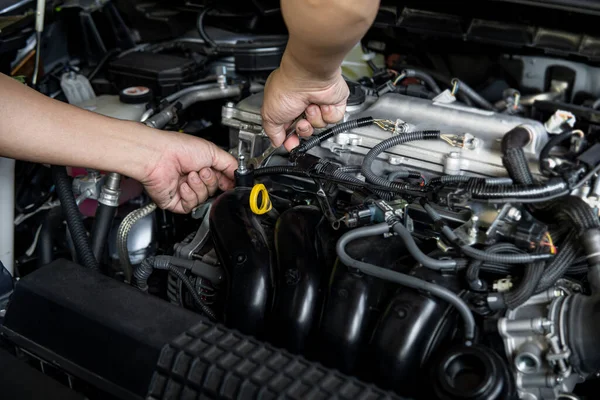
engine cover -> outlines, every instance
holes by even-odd
[[[456,103],[445,103],[416,98],[388,92],[379,98],[368,97],[360,104],[348,106],[345,121],[368,116],[378,119],[399,120],[409,125],[412,130],[439,129],[443,134],[462,135],[468,134],[470,139],[468,144],[461,148],[453,147],[442,141],[415,142],[391,148],[380,156],[380,162],[373,165],[374,173],[384,170],[394,170],[402,166],[436,173],[457,174],[464,172],[475,175],[490,176],[502,176],[506,174],[501,159],[500,141],[505,133],[519,125],[525,127],[530,135],[529,143],[524,148],[533,172],[538,172],[537,161],[540,151],[549,138],[543,125],[539,121],[469,107]],[[268,141],[261,127],[260,108],[262,104],[262,92],[245,99],[236,105],[231,102],[222,109],[222,124],[234,128],[231,139],[253,157],[258,155],[268,146]],[[390,137],[390,133],[373,126],[369,126],[343,133],[324,142],[310,152],[320,157],[331,158],[348,165],[361,164],[364,156],[373,146]]]

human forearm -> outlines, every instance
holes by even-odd
[[[146,127],[139,123],[122,121],[98,115],[48,98],[0,73],[0,155],[19,159],[53,164],[79,166],[117,172],[139,179],[144,177],[151,165],[160,159],[160,151],[165,133]]]
[[[282,10],[289,33],[289,40],[282,63],[282,68],[292,69],[295,76],[306,74],[308,79],[315,79],[328,80],[337,72],[345,55],[361,38],[371,25],[376,15],[380,0],[281,0]]]

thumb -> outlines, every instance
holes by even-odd
[[[263,127],[267,135],[270,139],[272,143],[276,148],[282,145],[285,139],[285,126],[282,124],[277,124],[272,122],[268,120],[263,120]]]
[[[233,179],[234,173],[238,166],[237,160],[233,156],[227,152],[219,148],[212,143],[210,143],[212,156],[212,168],[216,171],[222,172],[227,178]]]

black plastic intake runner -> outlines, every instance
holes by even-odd
[[[202,319],[192,328],[178,337],[163,348],[157,364],[157,368],[150,385],[147,400],[188,399],[204,398],[211,399],[325,399],[334,398],[342,400],[361,399],[371,399],[375,400],[392,399],[403,400],[400,396],[379,389],[350,377],[274,347],[220,325]]]

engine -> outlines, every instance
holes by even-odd
[[[435,54],[424,56],[414,46],[395,53],[395,38],[374,34],[355,48],[360,60],[346,60],[343,69],[350,92],[343,121],[318,130],[290,152],[272,146],[263,129],[260,113],[266,76],[277,66],[286,42],[276,35],[239,35],[236,28],[210,31],[221,47],[207,48],[204,38],[186,36],[109,53],[91,75],[73,66],[57,68],[61,78],[41,82],[49,96],[56,88],[66,102],[110,117],[136,121],[153,128],[184,132],[214,141],[238,159],[234,189],[219,193],[183,217],[158,209],[137,181],[106,171],[26,165],[17,173],[16,264],[20,278],[8,300],[0,280],[2,345],[91,398],[358,398],[473,400],[595,400],[600,372],[600,342],[597,337],[600,318],[600,115],[597,89],[586,80],[600,71],[587,63],[495,49],[490,74],[477,74],[471,54],[449,53],[449,68],[440,68]],[[86,271],[76,241],[88,238],[102,274]],[[434,15],[407,10],[397,24]],[[518,79],[510,75],[516,62],[523,68]],[[82,225],[72,225],[72,214]]]

